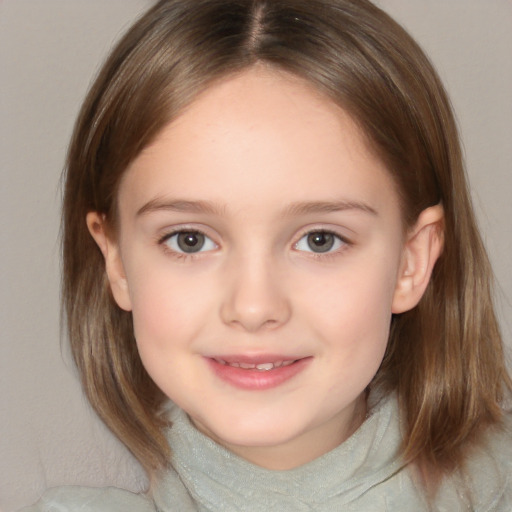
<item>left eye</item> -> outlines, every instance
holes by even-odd
[[[208,237],[205,234],[198,231],[180,231],[168,236],[164,242],[171,250],[180,253],[192,254],[195,253],[213,250],[218,246]]]
[[[345,242],[336,234],[326,231],[319,230],[307,233],[295,244],[295,249],[301,251],[317,253],[327,253],[341,248]]]

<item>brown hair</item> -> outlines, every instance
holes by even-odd
[[[388,350],[373,385],[389,391],[396,390],[406,427],[403,443],[403,457],[435,472],[449,471],[463,461],[469,445],[501,419],[500,401],[512,385],[504,364],[503,347],[492,303],[491,270],[476,225],[467,188],[457,130],[445,90],[425,55],[408,34],[385,13],[366,0],[162,0],[146,13],[118,43],[95,81],[78,118],[68,156],[64,204],[63,273],[63,299],[72,350],[88,399],[102,418],[150,472],[166,466],[170,457],[160,410],[165,397],[145,372],[137,352],[130,314],[118,308],[110,294],[101,253],[86,229],[85,216],[90,211],[101,212],[115,234],[117,189],[124,171],[146,145],[213,81],[259,63],[290,72],[312,84],[353,116],[396,182],[402,202],[405,222],[410,227],[424,208],[440,203],[444,206],[444,251],[435,267],[429,287],[417,308],[393,318]]]

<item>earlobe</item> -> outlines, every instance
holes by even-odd
[[[105,260],[105,265],[106,271],[113,297],[120,308],[130,312],[132,308],[128,285],[119,249],[119,245],[108,235],[104,215],[94,212],[89,212],[86,216],[86,224],[91,235],[100,249]]]
[[[442,251],[444,238],[443,227],[444,212],[441,205],[435,205],[424,210],[420,215],[415,225],[409,232],[404,248],[402,262],[398,277],[392,304],[392,313],[397,314],[410,310],[418,304],[428,285],[434,266]]]

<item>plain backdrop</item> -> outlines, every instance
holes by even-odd
[[[0,0],[0,259],[0,510],[8,512],[36,500],[45,488],[61,484],[114,485],[137,491],[144,488],[146,481],[143,472],[126,450],[111,436],[86,405],[65,349],[61,354],[59,334],[59,180],[67,144],[80,103],[102,59],[132,20],[153,2],[145,0]],[[379,0],[379,4],[408,28],[433,59],[450,93],[459,120],[475,206],[497,276],[499,307],[506,343],[511,347],[512,253],[512,29],[512,0]]]

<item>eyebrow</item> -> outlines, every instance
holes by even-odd
[[[372,207],[364,202],[354,201],[345,201],[309,201],[294,203],[285,209],[285,215],[291,216],[312,214],[317,213],[332,213],[349,210],[355,210],[370,214],[374,216],[378,216],[378,212]]]
[[[219,215],[223,215],[227,209],[225,205],[218,205],[212,202],[200,200],[168,200],[164,198],[155,198],[146,203],[137,211],[136,216],[141,216],[149,213],[161,211],[167,211],[181,213],[197,213]],[[355,201],[345,201],[306,201],[293,203],[285,208],[283,212],[284,216],[298,216],[319,213],[333,213],[342,211],[353,210],[378,216],[378,212],[374,208],[363,202]]]
[[[175,200],[167,200],[163,198],[155,198],[146,203],[137,211],[136,215],[141,216],[148,213],[160,211],[180,212],[189,213],[200,213],[221,215],[225,212],[225,207],[221,207],[211,202],[207,201]]]

